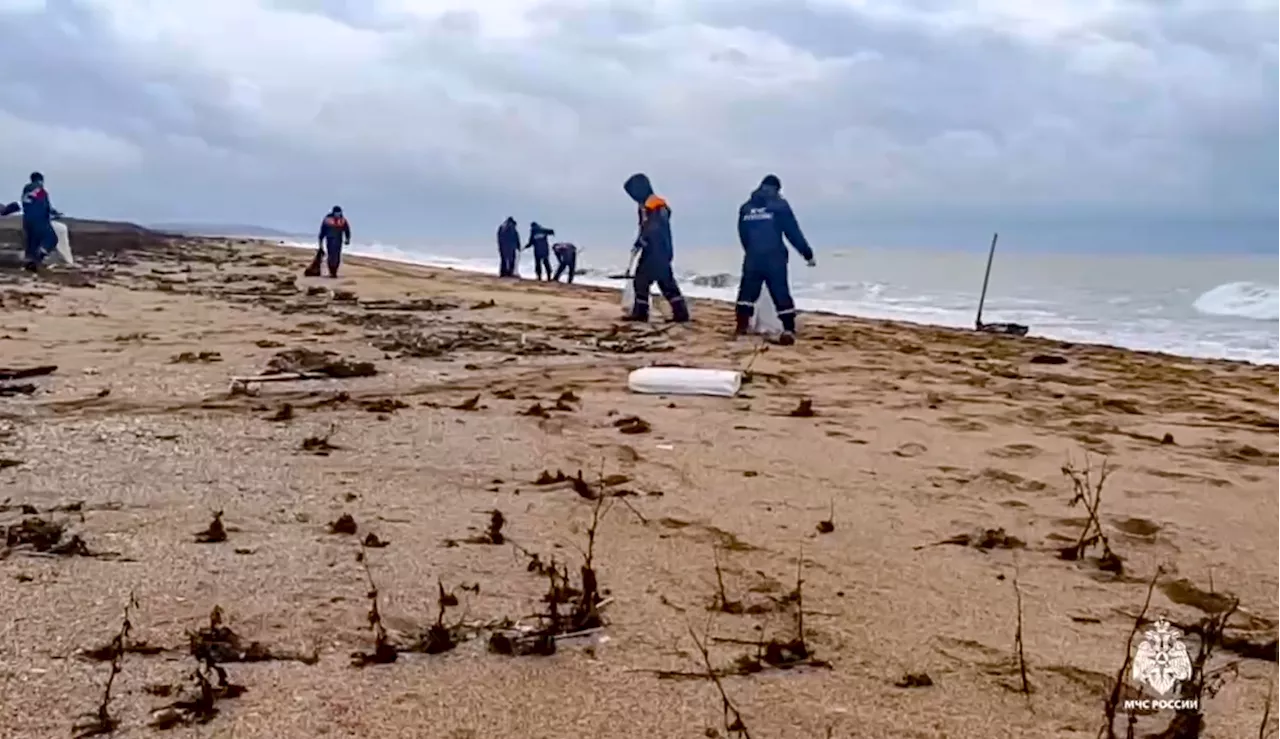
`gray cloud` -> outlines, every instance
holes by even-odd
[[[1250,224],[1257,244],[1274,244],[1277,213],[1277,10],[1271,3],[974,0],[909,0],[870,4],[829,0],[546,2],[437,3],[435,14],[417,14],[406,0],[226,0],[220,4],[180,0],[0,0],[0,69],[15,70],[0,85],[0,170],[17,190],[26,171],[42,169],[63,210],[148,220],[223,219],[308,228],[318,212],[340,201],[367,233],[487,243],[494,223],[509,214],[569,227],[577,239],[625,242],[631,220],[619,183],[630,171],[647,170],[676,206],[684,241],[725,242],[733,209],[764,172],[777,171],[809,230],[822,242],[856,242],[924,221],[985,229],[1002,223],[1074,225],[1090,220],[1118,232],[1172,220]]]

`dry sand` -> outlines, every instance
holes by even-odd
[[[309,254],[245,242],[133,242],[37,281],[0,271],[0,366],[58,365],[33,394],[0,398],[0,458],[21,462],[0,471],[1,525],[38,517],[65,522],[98,557],[44,555],[16,546],[0,562],[0,737],[68,737],[81,714],[94,712],[111,668],[80,653],[110,642],[133,593],[132,640],[165,649],[126,655],[109,704],[120,737],[167,735],[147,726],[154,708],[173,701],[195,666],[186,638],[219,606],[231,629],[274,650],[318,654],[319,662],[273,661],[224,665],[244,695],[219,701],[209,723],[168,733],[208,737],[724,737],[721,697],[712,681],[678,674],[706,672],[689,630],[706,640],[717,669],[755,651],[752,640],[795,637],[797,559],[803,554],[803,634],[816,659],[831,663],[721,679],[752,737],[1093,737],[1153,573],[1164,567],[1149,613],[1191,625],[1231,594],[1241,602],[1212,667],[1237,663],[1205,706],[1207,737],[1257,737],[1274,686],[1277,609],[1277,374],[1276,369],[829,316],[803,315],[801,344],[758,353],[754,341],[727,341],[728,308],[699,300],[693,327],[621,327],[616,293],[352,259],[338,281],[298,278]],[[542,471],[615,478],[602,514],[593,551],[607,627],[560,643],[553,657],[489,654],[484,633],[443,654],[402,653],[394,664],[351,667],[351,653],[372,650],[366,573],[355,557],[368,532],[390,543],[367,556],[389,638],[406,646],[436,618],[437,581],[459,598],[444,622],[483,625],[543,612],[547,579],[529,571],[527,551],[568,564],[575,582],[595,505],[566,484],[534,485]],[[740,399],[629,395],[627,370],[655,362],[753,370]],[[275,353],[301,347],[374,362],[376,376],[262,385],[256,395],[228,395],[230,377],[262,372]],[[1103,462],[1110,468],[1098,516],[1124,573],[1103,572],[1095,548],[1080,562],[1059,558],[1089,520],[1060,468]],[[1025,547],[918,546],[999,528]],[[495,508],[506,516],[504,545],[473,544]],[[1016,576],[1031,696],[1019,693]],[[214,511],[224,511],[226,542],[196,543]],[[717,556],[727,597],[746,613],[714,613]],[[328,533],[327,524],[348,512],[359,526],[355,536]],[[646,419],[648,433],[623,434],[614,423],[627,415]],[[337,445],[326,457],[300,449],[314,435]],[[1138,736],[1168,724],[1167,713],[1139,719]],[[928,674],[932,686],[897,687],[907,674]],[[411,311],[375,301],[428,300]],[[789,415],[807,397],[816,416]],[[287,402],[293,419],[269,420]],[[81,500],[82,512],[48,511]],[[476,409],[451,408],[479,393]],[[565,390],[580,398],[554,408]],[[536,402],[549,413],[520,415]]]

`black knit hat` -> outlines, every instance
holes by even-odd
[[[761,184],[762,187],[771,187],[775,189],[781,189],[781,183],[779,178],[773,174],[768,174],[762,179]]]

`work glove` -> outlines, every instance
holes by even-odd
[[[810,258],[806,260],[806,265],[809,267],[816,267],[816,261],[814,258]]]

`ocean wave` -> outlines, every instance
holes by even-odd
[[[1277,336],[1259,330],[1261,321],[1277,321],[1277,289],[1249,282],[1225,284],[1203,294],[1195,302],[1195,308],[1210,325],[1164,316],[1147,305],[1129,314],[1144,316],[1137,320],[1118,320],[1093,312],[1091,303],[1010,296],[987,300],[988,312],[1003,321],[1030,323],[1034,335],[1069,341],[1098,343],[1191,356],[1224,358],[1277,365]],[[909,287],[876,282],[826,281],[808,285],[794,285],[799,310],[962,328],[972,327],[975,313],[972,296],[939,292],[910,292]],[[348,254],[441,268],[497,275],[496,253],[493,258],[462,258],[378,243],[357,243],[345,250]],[[681,270],[678,275],[685,293],[691,297],[733,302],[738,278],[731,273],[705,268],[699,271]],[[591,263],[579,257],[578,284],[621,290],[625,262]],[[531,278],[531,258],[522,254],[519,274]],[[314,251],[316,245],[303,242],[279,242],[285,245]]]
[[[1280,320],[1280,291],[1275,287],[1253,282],[1241,281],[1219,285],[1201,294],[1193,303],[1193,308],[1202,314],[1221,317],[1232,317],[1263,321],[1273,321]]]
[[[690,273],[688,279],[692,284],[703,287],[718,288],[725,288],[736,285],[739,281],[738,277],[728,273],[715,273],[706,275],[695,273]]]

